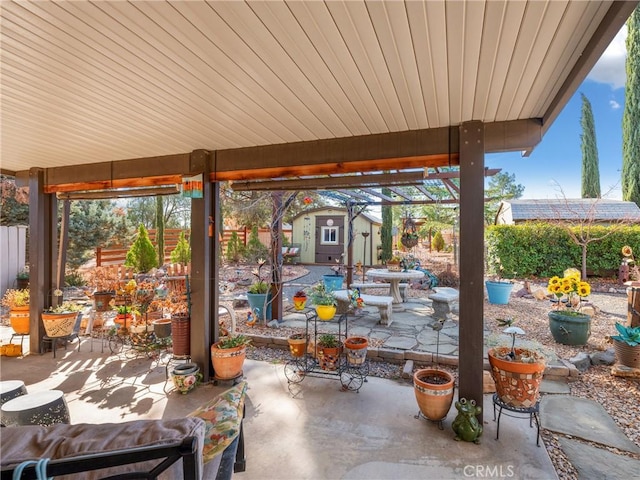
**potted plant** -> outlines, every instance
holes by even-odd
[[[16,276],[16,285],[18,289],[27,289],[29,285],[29,268],[30,267],[26,266],[18,272]]]
[[[336,313],[337,301],[334,293],[332,290],[328,290],[323,282],[317,282],[312,288],[309,294],[310,301],[315,307],[319,320],[326,321],[333,319]]]
[[[368,340],[366,337],[352,336],[345,339],[344,345],[348,363],[351,365],[362,365],[366,359],[367,354]]]
[[[502,332],[511,336],[510,345],[498,345],[488,349],[488,358],[491,369],[491,374],[496,386],[496,392],[501,401],[506,404],[518,408],[530,408],[536,405],[539,399],[539,389],[545,368],[545,356],[540,345],[534,342],[530,342],[525,345],[515,346],[515,335],[524,335],[524,331],[517,327],[511,326],[512,321],[508,321],[508,327]]]
[[[51,307],[44,311],[41,316],[47,336],[52,337],[62,337],[70,335],[73,331],[74,324],[78,315],[81,314],[82,306],[70,301],[65,301],[55,307]],[[53,295],[61,296],[63,294],[58,289]],[[55,293],[59,292],[59,295]]]
[[[93,293],[88,292],[88,295],[93,298],[94,304],[96,311],[103,312],[111,310],[111,302],[119,285],[119,280],[117,270],[109,267],[100,266],[93,269],[89,272],[88,280],[88,284],[94,287]]]
[[[115,319],[114,317],[114,322],[122,326],[131,325],[133,318],[133,307],[129,305],[121,305],[114,308],[117,312]]]
[[[549,280],[547,290],[555,296],[554,308],[548,313],[549,323],[552,335],[556,342],[567,345],[582,345],[586,344],[590,335],[591,316],[580,312],[583,297],[587,297],[590,293],[590,287],[588,283],[581,280],[579,271],[574,268],[565,270],[563,277],[554,276]]]
[[[332,371],[338,368],[342,344],[334,334],[327,334],[329,333],[319,335],[317,345],[318,358],[321,369]]]
[[[340,258],[336,259],[336,265],[332,266],[331,269],[334,272],[331,274],[323,275],[323,281],[327,290],[335,291],[342,289],[343,284],[344,280],[344,271],[342,262],[344,255],[343,253]]]
[[[298,358],[303,357],[306,351],[307,345],[308,335],[301,333],[294,333],[296,334],[291,334],[288,338],[289,349],[292,356]]]
[[[227,380],[236,378],[242,375],[243,364],[246,357],[246,349],[252,340],[244,335],[231,336],[221,337],[218,342],[212,344],[210,349],[213,367],[216,380]]]
[[[258,259],[258,268],[252,270],[252,274],[257,278],[250,286],[247,295],[249,306],[253,316],[254,322],[260,322],[265,323],[271,320],[272,313],[271,310],[271,301],[270,286],[263,276],[262,271],[266,264],[266,260],[262,259]]]
[[[386,262],[387,270],[390,271],[401,271],[401,264],[402,258],[399,254],[395,254]]]
[[[8,289],[5,293],[2,299],[1,304],[9,309],[11,326],[16,334],[23,335],[29,334],[30,328],[30,320],[29,307],[30,293],[29,289]]]
[[[433,329],[437,331],[436,356],[436,364],[435,368],[428,368],[420,369],[415,372],[413,377],[414,393],[420,410],[420,414],[429,420],[438,423],[439,429],[443,429],[442,422],[446,417],[450,409],[453,399],[455,386],[454,377],[449,372],[438,369],[439,351],[439,339],[440,331],[443,327],[443,321],[436,321],[431,325]]]
[[[303,290],[299,290],[293,294],[293,302],[295,310],[301,311],[305,308],[307,300],[307,296],[305,291]]]
[[[619,334],[611,336],[613,342],[616,355],[619,363],[630,368],[640,369],[640,326],[635,327],[625,326],[617,322],[615,326]]]

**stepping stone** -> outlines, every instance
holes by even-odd
[[[638,472],[640,472],[640,461],[632,458],[621,455],[617,455],[605,449],[601,449],[575,440],[560,437],[559,442],[562,450],[567,456],[571,464],[576,468],[579,478],[588,479],[626,479],[637,478]]]

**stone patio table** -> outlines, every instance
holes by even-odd
[[[424,272],[418,270],[396,271],[390,271],[387,269],[371,269],[366,271],[367,276],[384,280],[390,283],[390,292],[393,299],[394,309],[397,305],[401,305],[403,301],[400,290],[399,285],[402,280],[416,280],[425,276]]]

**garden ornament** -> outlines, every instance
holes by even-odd
[[[479,445],[483,429],[476,416],[482,411],[482,407],[476,406],[475,400],[468,401],[464,398],[462,398],[454,404],[459,413],[458,413],[452,425],[452,428],[456,434],[454,439],[457,441],[461,440],[474,443]]]

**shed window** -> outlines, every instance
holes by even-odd
[[[338,227],[334,226],[323,226],[321,229],[321,245],[338,245]]]

